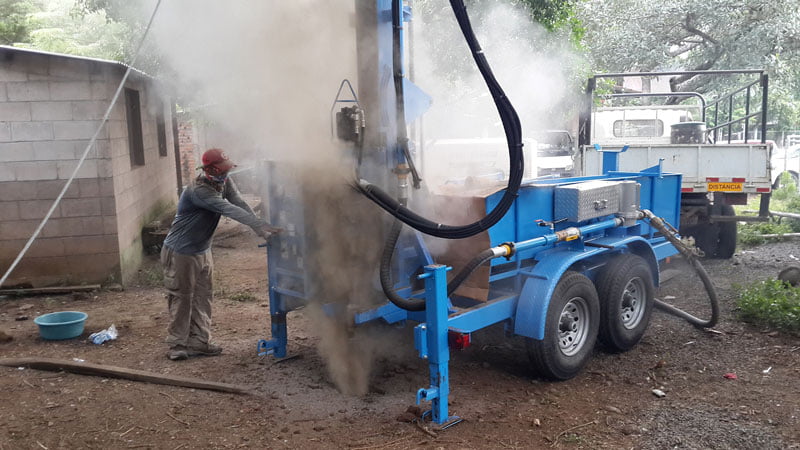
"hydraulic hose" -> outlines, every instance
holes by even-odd
[[[424,299],[407,299],[402,297],[394,290],[391,278],[391,264],[395,247],[400,235],[402,229],[403,223],[397,220],[393,224],[384,246],[380,267],[380,280],[382,289],[387,298],[394,304],[400,308],[409,311],[421,311],[425,309],[425,303]],[[447,292],[448,296],[452,295],[455,290],[481,265],[492,258],[499,256],[496,250],[491,248],[481,252],[463,267],[459,273],[451,279],[447,286]]]
[[[471,224],[456,226],[433,222],[415,213],[378,187],[365,180],[359,180],[355,187],[371,200],[399,220],[415,229],[432,236],[450,239],[460,239],[475,235],[486,230],[498,222],[506,213],[516,198],[524,170],[524,159],[522,150],[521,126],[517,113],[494,76],[472,29],[463,0],[450,0],[451,7],[472,54],[475,62],[486,84],[498,111],[505,133],[508,144],[510,169],[508,186],[495,208],[481,219]],[[401,149],[408,145],[405,135],[405,120],[398,115],[398,139]],[[395,87],[398,103],[402,102],[402,80],[398,83],[397,78],[402,76],[402,71],[395,67]],[[394,2],[393,17],[397,14],[398,2]],[[396,55],[395,65],[402,63]]]
[[[402,297],[394,290],[391,278],[391,266],[394,250],[402,229],[403,223],[398,220],[395,220],[384,245],[380,268],[380,279],[382,290],[388,299],[399,308],[410,311],[421,311],[425,309],[425,303],[424,299],[407,299]]]
[[[655,298],[655,306],[661,310],[668,313],[684,319],[693,325],[699,328],[711,328],[717,324],[719,317],[719,303],[716,291],[711,279],[707,272],[690,248],[676,237],[674,228],[648,210],[642,210],[645,216],[653,227],[660,231],[669,242],[673,244],[676,248],[693,267],[701,280],[709,296],[711,308],[711,318],[708,320],[702,320],[672,305]]]

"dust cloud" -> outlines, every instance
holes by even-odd
[[[369,339],[356,339],[351,323],[353,310],[386,302],[377,282],[380,253],[388,220],[386,214],[351,188],[355,165],[352,149],[335,141],[331,135],[331,106],[342,79],[349,79],[357,87],[356,23],[354,2],[322,2],[317,0],[220,2],[209,0],[172,0],[163,2],[149,39],[155,42],[166,72],[175,75],[164,81],[178,96],[180,105],[209,128],[223,130],[206,140],[206,145],[224,148],[240,166],[267,160],[292,166],[302,193],[306,243],[305,268],[311,279],[309,316],[316,321],[320,352],[327,360],[330,377],[343,394],[366,395],[374,363],[397,346],[372,332]],[[423,126],[413,126],[425,152],[439,138],[502,136],[497,113],[472,62],[448,6],[446,16],[428,22],[421,16],[428,7],[420,7],[414,27],[414,67],[417,83],[435,99]],[[474,25],[496,74],[523,118],[524,125],[557,126],[542,119],[554,117],[568,86],[559,73],[568,70],[561,59],[545,56],[552,53],[552,44],[543,52],[544,31],[532,26],[525,13],[512,7],[496,6],[490,10],[469,12],[481,19]],[[448,171],[450,162],[464,157],[433,152],[434,158],[422,160],[426,177],[439,182]],[[464,69],[442,74],[439,51],[454,52],[446,55]],[[332,304],[333,314],[321,307]]]

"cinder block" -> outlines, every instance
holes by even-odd
[[[78,101],[72,102],[73,108],[73,120],[100,120],[103,118],[108,107],[108,102],[104,101]]]
[[[5,82],[22,82],[28,80],[26,71],[20,70],[15,67],[0,67],[0,81]]]
[[[66,255],[93,255],[107,253],[106,248],[106,241],[104,235],[95,235],[93,236],[77,236],[68,240],[64,244],[64,250]]]
[[[110,121],[106,123],[109,130],[109,136],[112,140],[114,139],[127,138],[127,125],[124,121],[116,120]]]
[[[99,216],[101,215],[101,199],[97,197],[92,198],[63,199],[61,203],[62,211],[64,217],[76,217]]]
[[[15,174],[15,179],[19,181],[50,180],[58,179],[58,170],[57,163],[53,161],[43,161],[41,162],[31,162],[11,163],[7,164],[13,167]]]
[[[21,220],[39,220],[45,217],[48,212],[53,205],[54,201],[52,200],[30,200],[19,204],[19,212]],[[61,217],[61,208],[63,201],[62,204],[56,205],[51,217],[52,218],[57,218]]]
[[[53,200],[58,197],[58,196],[66,184],[66,180],[54,180],[50,181],[40,181],[36,183],[36,198],[40,200]],[[78,180],[73,180],[64,195],[64,198],[77,198],[81,197],[80,192],[80,188],[78,184]]]
[[[76,81],[72,82],[50,82],[50,98],[53,100],[91,100],[92,97],[91,88],[89,81]]]
[[[54,136],[53,123],[49,122],[11,122],[11,137],[13,141],[33,141],[52,140]]]
[[[14,142],[10,143],[6,143],[0,146],[0,162],[32,161],[35,161],[33,145],[31,142]]]
[[[104,81],[93,81],[90,83],[91,95],[92,100],[109,100],[113,94],[109,94],[108,89],[108,84]]]
[[[118,233],[116,216],[103,216],[103,226],[104,234],[108,235],[112,235],[116,238]]]
[[[31,103],[27,102],[2,102],[0,105],[0,121],[31,121]]]
[[[8,82],[6,86],[8,99],[11,101],[43,101],[50,100],[50,94],[48,82],[44,81],[26,81],[22,82]]]
[[[0,220],[5,221],[11,221],[20,219],[19,208],[18,202],[14,201],[0,201]]]
[[[10,142],[11,140],[11,130],[10,123],[6,122],[0,122],[0,142]]]
[[[41,102],[31,102],[31,120],[38,120],[42,121],[51,120],[73,120],[72,111],[73,106],[71,101],[43,101]]]
[[[86,159],[78,170],[75,178],[97,178],[98,174],[97,161]],[[77,160],[70,161],[61,161],[57,162],[58,172],[58,179],[67,179],[71,177],[79,161]]]
[[[5,239],[11,240],[18,239],[29,239],[38,226],[40,221],[28,221],[20,220],[18,221],[14,221],[0,222],[0,235]]]
[[[24,247],[26,243],[26,240],[18,239],[13,240],[0,240],[0,271],[4,272],[9,267],[11,262],[16,258],[19,253]],[[4,261],[8,260],[8,264],[4,265]]]
[[[110,176],[106,178],[99,178],[100,196],[113,196],[115,192],[114,189],[114,180]]]
[[[37,161],[47,161],[70,160],[75,160],[75,146],[74,141],[69,141],[51,140],[33,143],[34,154]]]
[[[0,82],[0,101],[8,101],[7,95],[6,84],[5,82]]]
[[[107,177],[113,177],[113,168],[112,161],[108,159],[98,159],[97,162],[97,176],[102,178]]]
[[[107,196],[105,197],[101,197],[101,212],[103,216],[112,216],[116,217],[116,202],[115,197],[111,196]]]
[[[57,140],[70,140],[91,139],[100,124],[100,121],[65,121],[61,122],[53,122],[53,137]],[[105,128],[98,133],[98,138],[106,138],[106,132]]]
[[[52,77],[70,80],[85,80],[89,78],[91,61],[72,59],[65,59],[63,60],[51,60],[49,72]]]
[[[48,238],[38,237],[33,243],[25,256],[26,257],[34,258],[39,257],[56,257],[65,255],[65,243],[69,242],[73,239],[53,238]]]
[[[37,186],[38,182],[34,181],[9,181],[5,182],[0,182],[0,192],[2,192],[2,198],[6,201],[17,201],[32,200],[37,198]],[[0,172],[2,172],[2,165],[0,165]]]
[[[42,235],[46,237],[54,237],[61,236],[65,237],[97,235],[102,234],[104,230],[103,225],[103,218],[99,216],[91,217],[67,218],[51,219],[43,230]]]
[[[100,197],[99,182],[97,178],[90,178],[88,179],[83,179],[75,180],[74,184],[76,184],[80,191],[80,197],[84,198],[93,197]]]

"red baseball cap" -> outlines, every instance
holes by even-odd
[[[203,169],[211,166],[215,167],[222,172],[226,172],[236,166],[228,157],[222,149],[216,148],[212,148],[203,153],[201,160]]]

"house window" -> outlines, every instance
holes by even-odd
[[[164,105],[160,103],[156,118],[157,129],[158,147],[160,157],[165,157],[168,155],[167,148],[167,143],[165,122],[164,113]]]
[[[129,146],[131,166],[141,166],[145,164],[143,140],[141,114],[141,110],[139,92],[133,89],[125,88],[125,96]]]

